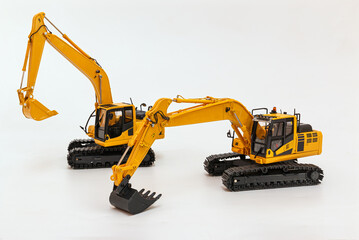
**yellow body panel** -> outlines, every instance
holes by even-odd
[[[259,164],[270,164],[272,163],[284,161],[296,159],[309,156],[318,155],[318,151],[307,151],[309,152],[297,153],[287,155],[272,157],[268,158],[264,158],[259,156],[255,157],[255,155],[251,154],[250,155],[250,159],[254,161]]]
[[[323,137],[321,132],[319,131],[313,130],[315,131],[300,133],[296,135],[299,136],[301,135],[304,136],[304,148],[303,152],[312,151],[312,152],[316,152],[317,155],[321,154],[322,150],[322,145]],[[295,146],[298,146],[299,138],[297,137]],[[294,148],[296,149],[296,152],[298,152],[298,149]]]

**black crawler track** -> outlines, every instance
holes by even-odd
[[[265,165],[254,164],[230,168],[224,171],[222,178],[223,184],[231,191],[238,191],[262,189],[277,188],[301,186],[315,185],[320,184],[324,176],[321,168],[311,164],[300,164],[293,160],[290,161]]]
[[[82,147],[96,146],[97,145],[94,140],[95,139],[75,139],[71,141],[68,146],[68,151],[70,152],[72,149]]]
[[[76,139],[69,143],[68,150],[67,161],[70,166],[75,169],[103,168],[111,167],[117,163],[125,151],[127,145],[124,145],[112,147],[103,147],[96,144],[93,139]],[[154,151],[150,149],[139,167],[151,166],[155,160],[155,156]],[[131,148],[127,153],[123,163],[125,163],[131,152]]]
[[[218,176],[222,175],[225,170],[231,167],[238,166],[242,166],[243,164],[248,165],[246,164],[250,164],[254,161],[246,160],[245,159],[245,155],[237,154],[239,153],[229,152],[231,153],[227,153],[212,155],[208,156],[204,162],[204,168],[208,173],[210,175],[214,176]]]
[[[264,165],[258,164],[242,155],[231,152],[232,153],[227,153],[212,155],[208,156],[204,162],[204,168],[210,174],[208,175],[218,176],[222,175],[222,182],[230,191],[237,191],[261,189],[274,188],[289,187],[311,185],[315,185],[320,183],[324,177],[322,169],[312,164],[301,164],[297,163],[297,160],[290,160],[288,161]]]

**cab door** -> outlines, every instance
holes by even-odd
[[[276,155],[276,151],[283,146],[284,140],[284,126],[285,122],[281,120],[275,120],[277,121],[272,121],[270,135],[269,148],[274,154],[275,157]]]
[[[292,153],[293,130],[293,118],[286,118],[288,119],[284,119],[276,120],[272,121],[270,134],[269,141],[268,149],[270,149],[270,151],[268,151],[268,155],[270,155],[274,157],[276,156],[280,156],[290,154]]]

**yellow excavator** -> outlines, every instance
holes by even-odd
[[[118,163],[112,167],[113,173],[110,179],[114,181],[114,188],[110,195],[110,203],[115,207],[133,214],[142,212],[160,198],[161,194],[157,195],[148,191],[144,194],[144,188],[139,192],[130,185],[129,181],[146,155],[152,145],[163,133],[166,127],[172,127],[224,120],[229,120],[233,131],[233,135],[230,131],[226,134],[232,139],[232,153],[218,154],[207,157],[204,163],[205,170],[211,175],[222,175],[222,183],[231,191],[237,191],[272,188],[313,185],[319,184],[323,178],[323,170],[314,165],[297,163],[298,158],[322,154],[322,132],[312,129],[311,125],[300,123],[300,113],[289,114],[277,112],[275,108],[269,113],[267,109],[255,109],[250,112],[239,102],[233,99],[208,97],[196,99],[185,99],[178,96],[174,99],[164,98],[157,100],[153,107],[146,114],[138,129],[129,142],[125,153],[132,148],[132,151],[126,163],[123,162],[126,154],[124,154]],[[167,110],[171,103],[191,103],[196,105],[191,107],[168,113]],[[265,110],[267,113],[255,114],[253,113]]]
[[[41,60],[44,46],[46,41],[88,78],[93,86],[96,96],[95,109],[90,116],[85,127],[82,128],[91,139],[78,139],[71,142],[68,147],[68,164],[73,168],[86,168],[109,167],[117,163],[120,158],[123,154],[129,140],[137,129],[145,114],[142,108],[146,104],[141,104],[139,111],[133,104],[121,103],[113,103],[109,79],[106,73],[97,61],[86,53],[71,40],[67,35],[62,33],[45,15],[42,11],[34,16],[32,22],[32,28],[30,33],[24,62],[22,70],[23,72],[20,87],[17,91],[22,110],[25,117],[39,121],[58,114],[55,110],[50,110],[34,98],[34,89]],[[151,148],[146,156],[144,162],[141,166],[151,166],[155,159],[154,153]],[[63,39],[57,36],[50,31],[45,23],[45,20],[49,23],[62,35]],[[23,87],[24,78],[27,66],[29,66],[26,87]],[[95,125],[87,126],[93,116],[95,119]]]
[[[151,147],[155,140],[165,138],[165,127],[171,127],[224,120],[229,120],[234,132],[227,133],[228,137],[232,138],[232,152],[208,156],[204,163],[205,169],[210,175],[222,175],[222,182],[229,190],[234,191],[310,185],[319,184],[323,178],[323,171],[315,165],[297,163],[298,158],[321,154],[322,144],[322,132],[312,129],[311,125],[300,123],[300,113],[289,114],[285,113],[277,113],[275,108],[269,113],[267,109],[254,109],[251,114],[240,102],[232,99],[207,97],[196,99],[185,99],[179,96],[173,99],[163,98],[157,100],[154,106],[146,112],[141,110],[137,111],[133,104],[121,103],[113,103],[110,85],[107,75],[96,60],[92,58],[81,49],[46,18],[44,13],[40,13],[34,16],[23,67],[23,74],[20,87],[17,91],[24,115],[28,118],[39,121],[58,114],[55,110],[50,110],[33,97],[34,88],[44,46],[46,40],[52,46],[85,75],[93,85],[96,96],[95,110],[89,117],[95,117],[95,124],[87,127],[89,119],[83,129],[92,140],[70,142],[69,148],[68,163],[74,168],[86,168],[108,166],[112,165],[113,174],[110,179],[114,181],[114,188],[110,195],[110,201],[113,206],[133,214],[142,212],[160,198],[161,194],[139,191],[131,187],[129,181],[139,166],[144,165],[151,165],[154,160],[154,154]],[[168,107],[173,103],[191,103],[196,105],[191,107],[168,113]],[[52,33],[45,24],[45,19],[59,31],[66,42]],[[27,64],[29,68],[26,88],[22,86]],[[254,114],[254,111],[266,110],[266,114]]]

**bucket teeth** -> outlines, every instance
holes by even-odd
[[[143,193],[145,190],[146,189],[141,189],[139,193],[144,199],[153,200],[158,200],[162,195],[163,194],[159,194],[155,197],[154,197],[156,194],[156,192],[152,192],[152,193],[148,190],[147,192],[143,194]]]
[[[150,192],[151,191],[147,191],[143,196],[145,198],[147,198]]]
[[[159,194],[155,197],[156,192],[150,193],[152,192],[148,191],[144,193],[145,189],[141,189],[139,192],[135,189],[132,188],[129,182],[130,177],[129,175],[125,178],[124,178],[118,187],[115,187],[110,196],[110,203],[117,208],[128,212],[132,214],[136,214],[144,211],[162,196]]]

